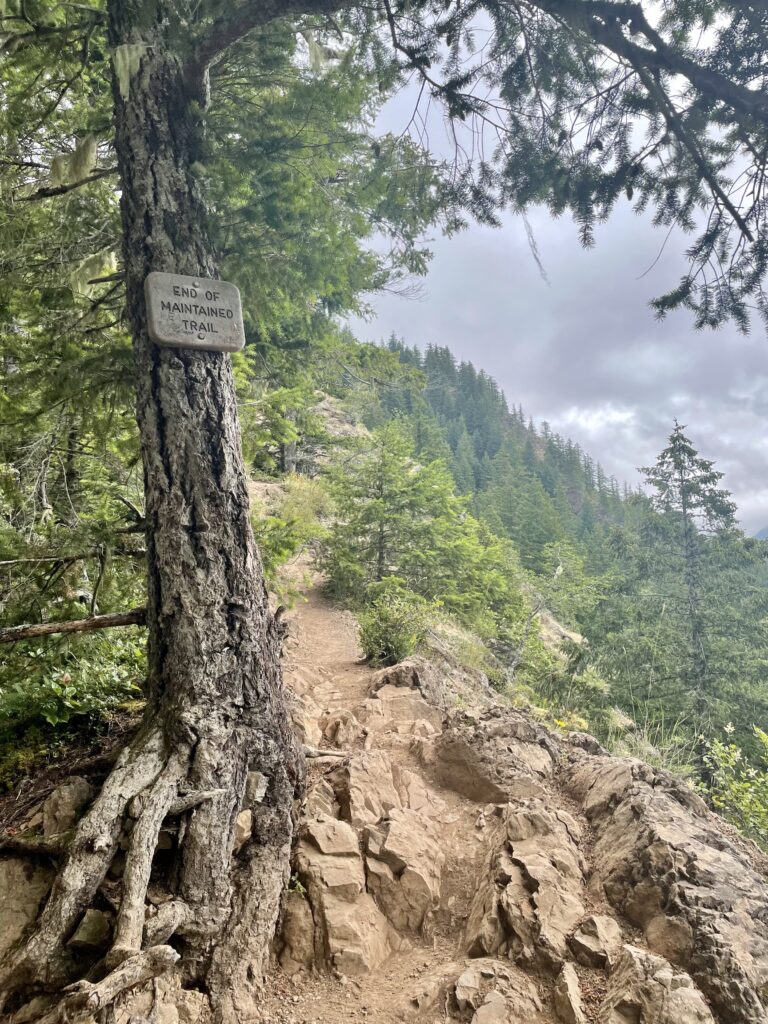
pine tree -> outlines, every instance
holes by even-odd
[[[676,422],[667,447],[660,454],[655,465],[643,469],[648,484],[654,488],[653,505],[660,514],[661,536],[673,559],[678,563],[685,586],[688,639],[691,655],[689,677],[696,728],[703,733],[710,733],[709,705],[712,695],[713,683],[708,641],[702,602],[705,536],[709,534],[723,534],[735,527],[735,504],[731,501],[729,492],[717,487],[724,474],[714,470],[712,462],[701,458],[684,432],[685,428]],[[700,747],[700,764],[703,769],[705,746]]]
[[[365,603],[371,586],[391,577],[425,599],[439,602],[464,622],[488,636],[517,619],[523,609],[518,562],[511,546],[496,538],[468,511],[467,501],[456,494],[453,479],[444,463],[436,461],[423,465],[415,461],[413,443],[404,424],[393,420],[356,445],[352,455],[346,454],[331,473],[331,484],[338,515],[332,526],[320,560],[328,575],[330,590],[339,598],[358,605]]]

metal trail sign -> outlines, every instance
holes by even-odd
[[[229,352],[242,350],[245,342],[240,294],[237,286],[223,281],[153,271],[145,280],[145,293],[149,336],[158,346]]]

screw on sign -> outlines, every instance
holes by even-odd
[[[244,347],[245,341],[240,295],[237,286],[223,281],[153,271],[145,280],[148,332],[151,339],[160,346],[227,352],[239,351]]]

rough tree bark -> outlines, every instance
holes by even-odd
[[[0,988],[12,1013],[38,993],[56,993],[79,976],[66,942],[103,882],[121,842],[127,850],[112,947],[90,982],[146,976],[142,954],[164,965],[175,959],[153,949],[177,948],[185,984],[207,993],[216,1020],[239,1020],[251,1010],[287,877],[293,829],[292,806],[302,779],[302,766],[285,711],[279,664],[280,631],[270,617],[260,562],[253,543],[231,365],[228,355],[157,348],[147,336],[143,283],[150,270],[217,277],[206,233],[206,213],[193,172],[201,129],[197,120],[204,70],[189,71],[184,3],[167,0],[109,0],[109,32],[118,70],[114,82],[116,145],[121,181],[127,311],[134,344],[138,418],[145,475],[148,579],[149,711],[140,732],[124,752],[79,827],[33,936],[0,967]],[[178,816],[180,840],[173,871],[166,879],[169,900],[145,924],[145,901],[159,828],[168,816]],[[253,808],[253,837],[233,861],[233,832],[250,771],[262,775],[266,793]],[[70,1004],[45,1008],[46,1020],[70,1013]],[[121,993],[126,985],[114,982],[99,991]]]

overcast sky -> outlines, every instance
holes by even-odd
[[[529,217],[549,283],[543,280],[529,250],[522,220],[510,216],[498,231],[474,226],[452,239],[434,238],[432,268],[423,283],[421,299],[378,294],[370,299],[378,314],[372,322],[353,324],[360,339],[378,341],[394,332],[408,343],[447,345],[459,359],[469,359],[496,379],[512,404],[522,403],[526,413],[577,441],[621,481],[638,482],[636,467],[651,464],[664,445],[675,417],[684,424],[702,456],[714,460],[738,503],[741,525],[750,534],[768,524],[768,340],[759,322],[746,339],[733,328],[699,333],[684,311],[657,322],[647,302],[677,282],[684,267],[685,235],[670,240],[652,271],[666,232],[655,229],[648,219],[634,216],[627,201],[596,234],[597,245],[589,251],[581,248],[571,219],[552,220],[543,210]],[[398,110],[387,117],[397,127]]]

